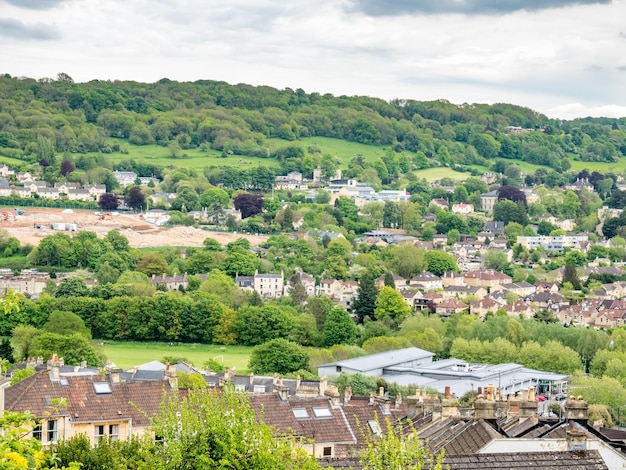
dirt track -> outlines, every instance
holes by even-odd
[[[22,244],[29,244],[36,246],[43,237],[57,232],[50,227],[54,222],[76,224],[78,231],[88,230],[94,232],[102,238],[111,230],[117,230],[129,240],[129,245],[136,248],[147,247],[172,246],[202,246],[204,239],[211,237],[217,240],[223,245],[242,237],[247,238],[253,247],[267,240],[267,236],[214,232],[188,227],[163,228],[143,221],[136,215],[120,213],[109,220],[102,220],[92,211],[73,210],[65,213],[62,209],[51,209],[39,208],[31,210],[25,210],[23,214],[13,217],[12,209],[0,208],[0,228],[8,231],[10,235],[19,239]],[[77,232],[66,231],[71,236]],[[5,210],[8,218],[4,221]],[[39,229],[34,226],[41,225]]]

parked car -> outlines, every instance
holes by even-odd
[[[554,396],[557,401],[562,401],[567,399],[567,394],[565,393],[560,393]]]
[[[538,395],[535,397],[535,401],[540,402],[542,402],[546,401],[546,397],[542,395]]]

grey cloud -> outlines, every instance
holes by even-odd
[[[44,10],[53,8],[68,0],[4,0],[5,2],[22,8],[36,10]]]
[[[397,0],[393,2],[386,0],[348,0],[347,9],[353,12],[359,12],[372,16],[393,16],[407,14],[423,15],[444,14],[489,15],[497,15],[510,13],[522,10],[535,11],[550,8],[558,8],[576,5],[593,4],[610,4],[614,0]]]
[[[57,39],[61,36],[60,32],[56,27],[40,23],[34,24],[25,24],[17,20],[8,18],[0,18],[0,37],[5,37],[23,40],[48,40]]]
[[[626,65],[624,65],[616,67],[617,70],[620,71],[626,71]]]

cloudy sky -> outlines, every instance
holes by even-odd
[[[165,77],[181,81],[210,79],[296,89],[312,92],[424,100],[444,98],[454,103],[483,103],[506,102],[527,106],[556,118],[587,116],[626,117],[626,0],[0,0],[0,73],[37,78],[54,76],[63,71],[78,81],[101,79],[153,82]]]

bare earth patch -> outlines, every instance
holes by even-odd
[[[29,210],[25,210],[23,214],[13,217],[13,209],[5,208],[0,208],[0,228],[8,231],[10,235],[19,239],[22,244],[38,245],[43,237],[56,233],[51,227],[53,223],[77,224],[77,231],[93,231],[102,239],[110,230],[117,230],[127,238],[131,247],[137,248],[167,246],[202,246],[205,238],[214,238],[223,245],[241,238],[247,238],[252,246],[258,245],[267,240],[268,236],[237,233],[231,233],[213,232],[191,227],[182,227],[164,228],[142,221],[137,215],[121,213],[112,217],[111,220],[101,220],[93,211],[75,210],[68,212],[58,209],[50,209],[40,208]],[[77,232],[65,231],[70,237]],[[5,210],[8,217],[4,218]]]

